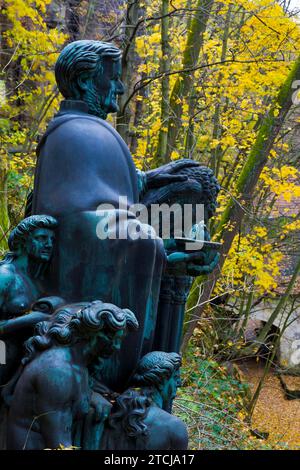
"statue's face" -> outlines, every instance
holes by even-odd
[[[29,235],[26,242],[26,251],[29,257],[36,261],[43,262],[48,262],[50,259],[52,254],[55,237],[54,231],[49,229],[39,228],[32,231]]]
[[[125,336],[125,331],[123,330],[118,330],[114,335],[112,339],[112,347],[113,351],[119,351],[121,347],[122,342]]]
[[[103,331],[99,331],[97,335],[91,338],[89,344],[89,348],[93,356],[99,356],[103,358],[109,358],[112,354],[120,349],[123,339],[125,335],[125,330],[120,330],[114,333],[104,333]]]
[[[162,390],[162,397],[165,404],[169,403],[169,401],[174,399],[176,397],[177,389],[177,388],[181,386],[180,374],[180,370],[175,370],[171,377],[167,380],[166,381]]]
[[[178,370],[176,370],[172,375],[169,381],[169,397],[172,399],[174,399],[176,395],[178,387],[182,386],[181,385],[180,375],[180,371]]]
[[[124,94],[124,87],[121,81],[121,60],[113,61],[108,58],[104,58],[103,63],[103,69],[96,76],[93,81],[94,87],[94,93],[96,93],[98,103],[96,104],[100,105],[101,109],[105,114],[117,112],[119,109],[117,102],[118,95]]]

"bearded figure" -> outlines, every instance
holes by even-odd
[[[121,350],[102,370],[101,380],[114,390],[123,392],[141,357],[152,350],[156,323],[157,310],[162,274],[167,262],[167,255],[162,241],[148,224],[142,224],[131,209],[148,190],[187,180],[187,175],[180,175],[179,169],[198,167],[197,163],[190,160],[177,161],[147,172],[141,172],[136,169],[128,147],[113,127],[105,121],[107,115],[118,110],[117,97],[124,92],[121,76],[121,51],[112,44],[98,41],[82,40],[68,44],[59,55],[55,70],[57,85],[64,98],[58,113],[52,120],[37,149],[38,159],[31,210],[32,214],[48,213],[59,221],[58,239],[48,280],[48,290],[50,295],[59,295],[69,302],[88,301],[99,299],[133,311],[140,325],[139,329],[124,340]]]

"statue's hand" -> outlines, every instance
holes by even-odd
[[[215,269],[218,264],[220,258],[220,254],[214,249],[211,248],[206,251],[202,252],[203,257],[198,259],[197,257],[193,258],[191,253],[191,256],[190,260],[187,264],[187,274],[191,276],[198,276],[204,274],[209,274]]]
[[[110,413],[112,406],[110,402],[106,400],[103,396],[96,392],[92,392],[91,401],[90,400],[90,405],[94,410],[94,421],[97,422],[105,421],[108,417]]]
[[[167,256],[168,263],[173,269],[174,267],[175,274],[187,275],[194,276],[198,276],[202,274],[208,274],[212,272],[215,268],[219,262],[220,254],[216,250],[211,247],[205,247],[200,251],[192,253],[178,251],[174,251]]]
[[[175,174],[184,168],[198,167],[199,163],[195,161],[188,159],[182,159],[171,162],[153,170],[148,171],[145,173],[146,177],[146,190],[156,188],[170,184],[187,180],[187,176],[185,175]]]

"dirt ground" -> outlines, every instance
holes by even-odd
[[[270,370],[266,378],[254,411],[252,425],[252,429],[269,433],[269,438],[265,441],[275,447],[281,448],[294,449],[300,450],[300,399],[288,400],[286,398],[278,376],[275,375],[274,370]],[[254,392],[264,371],[264,362],[252,360],[237,364],[244,378],[250,385],[252,391]],[[289,376],[289,385],[299,383],[299,377],[293,377]]]

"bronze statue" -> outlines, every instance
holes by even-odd
[[[170,450],[175,449],[186,450],[188,442],[187,429],[182,421],[164,410],[175,397],[177,388],[180,384],[179,370],[181,363],[181,358],[179,354],[156,351],[147,354],[142,358],[132,379],[131,387],[117,398],[113,408],[103,436],[102,449],[136,450],[143,449],[149,450],[160,449]]]
[[[18,371],[3,395],[9,410],[8,447],[12,449],[29,449],[56,448],[60,445],[92,449],[187,449],[187,433],[185,425],[171,414],[171,406],[179,381],[180,356],[175,352],[179,350],[185,302],[192,276],[211,272],[219,262],[216,246],[210,243],[208,229],[203,230],[203,247],[188,251],[185,246],[186,234],[171,234],[167,239],[137,215],[136,205],[144,202],[147,215],[150,204],[158,202],[204,204],[204,220],[195,220],[190,228],[191,235],[197,237],[215,210],[218,185],[210,170],[189,159],[178,160],[146,172],[136,170],[130,151],[115,129],[105,121],[108,114],[118,110],[117,97],[124,92],[121,80],[121,51],[112,44],[98,41],[82,40],[68,44],[60,54],[55,69],[58,87],[64,98],[59,111],[53,118],[38,145],[34,188],[26,207],[27,216],[12,233],[9,244],[12,251],[0,266],[0,288],[2,332],[16,339],[18,351],[13,369],[20,364]],[[20,353],[24,339],[30,337],[26,344],[26,354],[22,361]],[[36,325],[36,334],[25,334],[24,327]],[[17,339],[16,328],[21,328],[23,338]],[[169,288],[168,283],[171,278],[175,284]],[[140,417],[135,421],[136,410]]]
[[[26,344],[27,353],[22,361],[23,370],[16,384],[11,402],[8,419],[8,449],[31,449],[58,448],[60,444],[68,448],[74,444],[72,434],[76,423],[84,418],[88,412],[91,405],[99,407],[98,414],[98,419],[105,418],[109,404],[105,399],[98,396],[96,400],[89,385],[88,366],[93,360],[109,356],[119,349],[123,338],[128,331],[136,329],[138,324],[133,313],[127,309],[122,310],[112,305],[97,301],[87,304],[76,304],[59,309],[50,322],[44,322],[39,324],[39,333],[28,340]]]
[[[133,370],[142,356],[153,349],[157,310],[162,274],[167,262],[167,256],[162,240],[152,236],[151,227],[141,223],[129,209],[140,200],[141,196],[151,189],[187,180],[187,175],[182,175],[179,170],[185,168],[198,168],[198,164],[190,160],[176,161],[146,173],[137,172],[128,148],[117,132],[104,119],[107,113],[117,111],[116,97],[124,91],[120,80],[121,68],[121,51],[111,44],[97,41],[81,40],[67,45],[60,54],[55,69],[57,84],[64,98],[59,113],[54,117],[39,144],[32,207],[32,213],[46,213],[58,218],[60,229],[58,235],[57,250],[53,260],[52,275],[48,281],[48,288],[52,295],[58,295],[70,302],[86,301],[98,299],[131,309],[137,316],[140,328],[124,341],[120,354],[114,356],[103,369],[101,379],[111,388],[121,392],[126,388]],[[98,239],[98,228],[102,221],[101,211],[97,210],[101,204],[109,205],[110,218],[114,220],[113,232],[126,234],[122,237]],[[190,258],[203,264],[202,254],[185,254],[184,263],[188,263]],[[135,239],[129,235],[132,230],[144,234]]]

